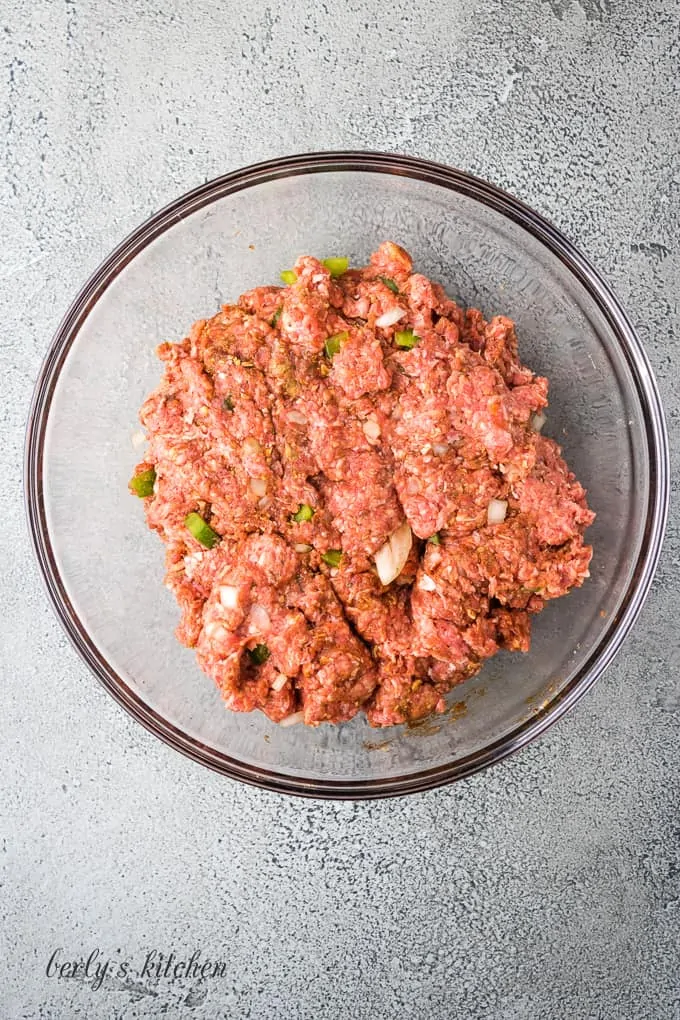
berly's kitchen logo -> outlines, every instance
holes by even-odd
[[[203,958],[200,950],[194,950],[189,957],[181,957],[173,952],[165,953],[154,949],[147,952],[144,959],[136,963],[129,960],[106,958],[99,949],[92,950],[87,957],[83,956],[76,958],[70,957],[61,946],[53,951],[46,966],[46,974],[48,978],[64,979],[75,978],[90,985],[94,991],[99,990],[107,978],[120,982],[132,979],[170,980],[223,978],[227,976],[227,966],[225,962]]]

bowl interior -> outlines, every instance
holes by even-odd
[[[47,530],[64,597],[112,685],[151,724],[212,764],[236,762],[251,779],[262,771],[288,778],[301,789],[328,781],[370,785],[410,777],[498,749],[531,720],[552,709],[610,636],[635,569],[647,520],[650,473],[645,416],[630,367],[602,310],[566,264],[515,220],[464,192],[401,174],[337,170],[272,179],[240,190],[216,189],[210,200],[178,217],[133,257],[120,258],[116,274],[83,317],[60,371],[49,406],[42,461],[42,493]],[[491,315],[502,312],[516,321],[523,361],[552,382],[546,433],[558,440],[598,515],[587,535],[595,550],[589,581],[579,590],[551,604],[535,620],[530,654],[500,654],[475,678],[453,692],[450,712],[416,727],[373,731],[361,716],[343,726],[277,728],[261,714],[235,715],[224,709],[216,689],[173,635],[179,611],[163,584],[163,546],[145,527],[141,506],[128,494],[127,481],[141,453],[132,446],[139,406],[162,372],[153,350],[160,341],[181,339],[195,319],[209,315],[250,287],[271,281],[301,253],[349,255],[353,264],[363,263],[381,240],[390,238],[409,249],[418,270],[442,282],[452,296]]]

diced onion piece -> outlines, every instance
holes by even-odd
[[[313,547],[311,545],[304,543],[298,543],[294,545],[294,550],[298,553],[307,553],[311,551]]]
[[[293,423],[298,425],[303,426],[307,424],[307,418],[300,412],[295,410],[291,410],[288,414],[288,420]]]
[[[284,687],[288,680],[288,677],[284,674],[279,674],[271,684],[271,691],[278,692]]]
[[[219,597],[221,605],[226,609],[235,609],[238,605],[238,587],[231,585],[222,585],[219,589]]]
[[[288,716],[281,720],[279,724],[282,727],[287,727],[295,725],[304,721],[304,711],[299,711]]]
[[[432,447],[434,454],[438,456],[443,456],[448,452],[449,448],[448,444],[442,443],[435,443]]]
[[[396,323],[406,316],[406,310],[396,305],[395,307],[385,312],[376,319],[375,323],[376,327],[382,328],[386,328]]]
[[[424,591],[431,592],[436,590],[436,584],[432,578],[427,574],[423,573],[419,580],[419,588]]]
[[[206,623],[204,630],[206,635],[210,640],[219,642],[224,640],[228,635],[228,631],[219,620],[211,620]]]
[[[271,628],[271,619],[268,612],[262,605],[254,604],[251,608],[249,616],[250,630],[262,633],[267,633]]]
[[[492,499],[488,505],[487,518],[489,524],[495,524],[503,522],[506,516],[508,504],[505,500]]]
[[[249,436],[243,441],[242,448],[244,454],[249,455],[258,455],[261,451],[261,446],[259,442],[255,437]]]
[[[184,556],[184,567],[186,576],[188,579],[192,579],[194,572],[200,565],[203,559],[204,553],[201,551],[195,551]]]
[[[400,574],[408,558],[412,545],[412,533],[408,522],[404,521],[389,537],[375,555],[375,564],[382,585],[388,585]]]
[[[547,420],[546,415],[541,412],[533,413],[530,419],[530,427],[535,432],[541,432]]]
[[[133,447],[137,449],[144,445],[146,441],[146,435],[141,430],[137,430],[132,434],[131,441]]]
[[[265,496],[267,492],[267,483],[265,478],[251,478],[249,481],[249,485],[251,490],[254,495],[260,498]]]
[[[363,430],[366,436],[369,441],[376,441],[380,438],[381,430],[378,422],[368,418],[363,425]]]

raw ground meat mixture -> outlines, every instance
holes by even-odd
[[[201,667],[216,682],[230,710],[260,709],[276,722],[340,723],[362,710],[373,727],[408,722],[445,709],[445,695],[500,649],[529,650],[531,615],[587,578],[592,549],[583,543],[583,532],[593,519],[583,489],[565,463],[555,442],[540,435],[549,384],[520,363],[513,321],[499,315],[486,322],[479,310],[457,306],[438,284],[413,270],[410,256],[395,243],[384,242],[363,269],[346,269],[343,259],[298,258],[288,286],[257,287],[209,319],[196,322],[186,340],[158,347],[166,374],[140,410],[150,445],[130,484],[144,502],[147,521],[166,543],[167,586],[174,592],[182,612],[177,638],[195,650]]]

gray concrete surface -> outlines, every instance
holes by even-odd
[[[367,147],[404,151],[453,163],[502,184],[550,217],[593,258],[614,285],[645,340],[663,392],[671,432],[677,495],[680,388],[678,341],[680,283],[679,28],[674,0],[391,1],[224,3],[6,0],[0,16],[2,74],[0,302],[2,378],[0,468],[6,494],[0,531],[3,767],[0,797],[0,1018],[367,1018],[607,1018],[680,1018],[680,651],[678,647],[679,515],[674,506],[660,571],[641,620],[615,665],[575,712],[540,742],[500,766],[453,788],[395,802],[340,804],[291,800],[237,786],[185,760],[142,730],[100,689],[67,643],[46,601],[27,542],[21,495],[21,445],[32,384],[59,318],[82,281],[121,236],[161,205],[202,180],[258,159],[314,148]],[[151,951],[225,962],[225,974],[204,980],[135,976]],[[60,963],[90,955],[131,966],[126,979],[110,968],[103,980],[47,976],[54,950]]]

